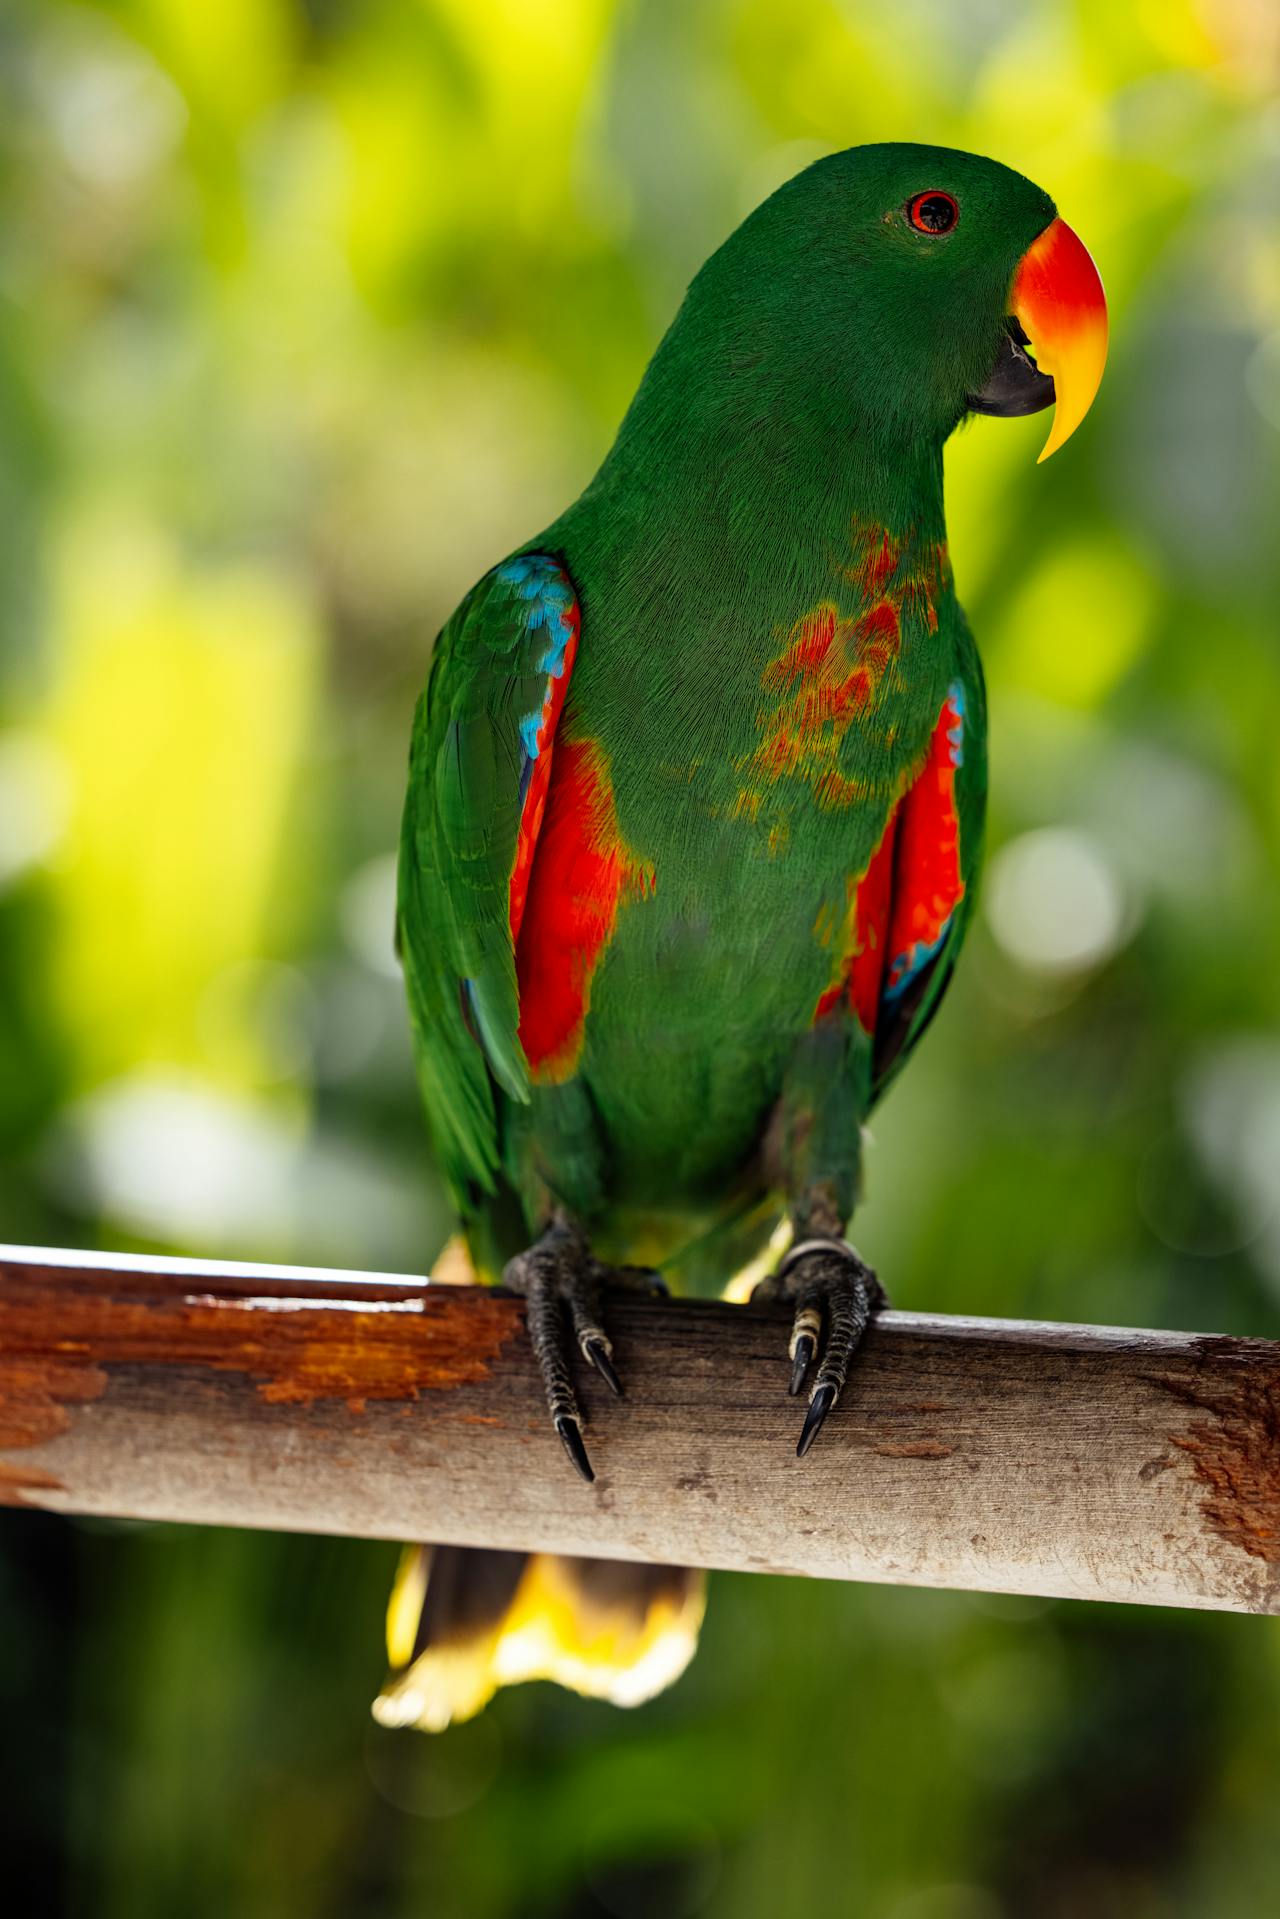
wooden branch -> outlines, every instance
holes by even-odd
[[[803,1407],[787,1398],[786,1322],[775,1310],[614,1297],[608,1311],[628,1398],[615,1403],[585,1368],[579,1380],[597,1481],[589,1488],[575,1478],[548,1428],[518,1299],[476,1288],[433,1286],[405,1277],[0,1248],[0,1502],[60,1511],[487,1545],[865,1580],[1268,1612],[1280,1611],[1280,1344],[1231,1338],[887,1313],[872,1330],[843,1398],[806,1461],[793,1456]]]

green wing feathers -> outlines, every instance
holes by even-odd
[[[415,715],[399,865],[397,915],[417,1066],[434,1147],[460,1205],[467,1211],[476,1191],[493,1192],[500,1150],[494,1080],[515,1100],[528,1101],[530,1077],[520,1041],[515,941],[546,796],[555,732],[577,649],[578,600],[564,567],[550,555],[529,553],[503,563],[481,581],[446,624],[437,642],[426,692]]]

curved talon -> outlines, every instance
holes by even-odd
[[[792,1371],[789,1386],[789,1394],[793,1397],[798,1395],[802,1388],[809,1369],[816,1355],[817,1343],[814,1334],[806,1332],[798,1336],[794,1345]]]
[[[853,1358],[874,1315],[884,1303],[884,1293],[875,1274],[846,1240],[825,1235],[803,1240],[791,1249],[773,1276],[768,1296],[781,1296],[793,1304],[793,1318],[788,1350],[791,1361],[789,1392],[794,1398],[812,1378],[809,1403],[796,1449],[797,1458],[805,1457],[841,1394]]]
[[[806,1455],[836,1401],[838,1394],[836,1386],[828,1382],[816,1387],[807,1412],[796,1449],[796,1456],[801,1459]]]
[[[567,1415],[561,1415],[555,1419],[555,1427],[569,1458],[576,1470],[586,1483],[593,1483],[595,1476],[588,1457],[577,1421]]]
[[[583,1340],[582,1349],[584,1356],[594,1367],[614,1395],[620,1398],[624,1396],[623,1387],[613,1363],[608,1346],[602,1336],[592,1336]]]
[[[602,1322],[602,1293],[612,1282],[615,1271],[593,1258],[582,1231],[566,1216],[555,1217],[535,1244],[506,1264],[503,1282],[525,1295],[528,1332],[541,1377],[551,1422],[573,1467],[586,1484],[595,1479],[583,1438],[585,1420],[574,1389],[572,1361],[575,1347],[616,1398],[624,1397],[623,1387],[612,1358],[612,1346]],[[648,1291],[653,1275],[641,1268],[625,1268],[618,1274],[622,1288],[642,1286]]]

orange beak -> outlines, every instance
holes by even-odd
[[[1039,457],[1041,463],[1066,441],[1088,412],[1101,380],[1107,355],[1108,317],[1103,286],[1092,257],[1072,228],[1057,217],[1031,246],[1016,270],[1010,294],[1011,310],[1028,336],[1039,370],[1053,379],[1056,399],[1053,427]]]

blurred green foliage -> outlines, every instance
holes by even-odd
[[[1044,183],[1097,254],[1112,302],[1113,362],[1090,422],[1046,469],[1033,466],[1043,422],[975,424],[948,453],[954,563],[992,682],[993,852],[982,918],[941,1021],[879,1120],[859,1238],[902,1305],[1280,1334],[1280,547],[1280,138],[1277,16],[1266,0],[896,0],[119,0],[8,0],[0,16],[0,1237],[424,1269],[449,1227],[424,1151],[390,940],[390,878],[410,713],[436,627],[480,570],[552,516],[589,476],[692,269],[762,194],[828,148],[892,136],[988,151]],[[716,1580],[702,1654],[682,1686],[633,1716],[529,1687],[437,1742],[371,1726],[391,1547],[57,1522],[13,1514],[0,1523],[0,1776],[8,1911],[113,1915],[722,1915],[730,1919],[824,1909],[890,1919],[1193,1915],[1248,1919],[1273,1907],[1280,1864],[1280,1640],[1268,1622],[741,1578]]]

